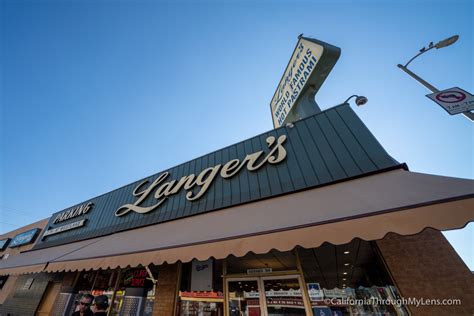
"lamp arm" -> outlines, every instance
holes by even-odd
[[[358,95],[352,95],[346,99],[343,103],[340,104],[343,104],[348,103],[349,100],[354,97],[358,97]]]
[[[405,67],[407,67],[414,59],[435,47],[436,46],[432,46],[427,49],[424,49],[417,54],[408,61],[404,66]]]

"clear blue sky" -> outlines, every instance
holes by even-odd
[[[0,26],[1,38],[1,146],[0,229],[2,233],[49,216],[53,213],[161,170],[271,129],[272,125],[269,103],[300,33],[334,44],[342,49],[341,58],[316,98],[323,109],[336,105],[352,94],[359,93],[369,97],[368,105],[354,109],[390,154],[400,162],[406,162],[412,171],[473,179],[473,124],[461,116],[450,116],[425,96],[427,90],[398,69],[396,64],[405,62],[426,44],[459,33],[460,39],[455,45],[439,50],[430,51],[412,64],[412,69],[440,89],[458,86],[473,93],[473,1],[209,1],[41,1],[1,0]],[[474,271],[474,223],[461,230],[445,234],[470,267]]]

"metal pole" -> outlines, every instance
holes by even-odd
[[[116,297],[116,293],[119,285],[120,283],[121,274],[121,270],[120,266],[117,270],[117,278],[114,287],[113,295],[112,295],[108,312],[107,313],[108,316],[112,315],[114,307],[114,302]]]
[[[417,81],[434,93],[439,92],[439,90],[426,81],[424,80],[420,77],[404,66],[400,64],[397,65],[397,66]],[[462,113],[465,117],[472,121],[474,121],[474,113],[472,113],[468,111]]]
[[[94,289],[99,273],[100,269],[98,270],[97,271],[95,275],[91,289],[91,295],[92,293],[92,292]]]
[[[311,299],[310,299],[307,286],[301,261],[297,248],[293,248],[293,252],[296,258],[297,268],[297,269],[299,273],[299,278],[301,282],[302,289],[301,290],[306,307],[306,311],[307,315],[314,315],[312,305]]]
[[[410,70],[404,66],[400,64],[396,65],[413,78],[430,90],[434,93],[437,92],[439,92],[440,91],[426,81],[421,78],[414,73]]]

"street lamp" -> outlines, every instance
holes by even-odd
[[[355,97],[355,102],[357,106],[361,106],[366,104],[368,102],[368,98],[364,96],[354,95],[352,95],[346,99],[343,103],[336,105],[337,106],[343,105],[345,104],[349,104],[349,100]],[[289,122],[285,124],[286,127],[293,128],[294,126],[295,125],[291,122]]]
[[[351,98],[356,97],[355,102],[357,106],[361,106],[366,104],[368,101],[367,97],[363,96],[355,95],[353,95],[349,97],[341,104],[346,104]]]
[[[439,90],[429,83],[411,71],[407,67],[414,59],[430,50],[434,48],[438,49],[449,46],[453,44],[457,41],[459,37],[458,35],[454,35],[435,44],[434,45],[432,41],[428,46],[428,48],[424,47],[413,57],[404,65],[398,64],[397,66],[409,75],[427,88],[434,93],[439,92]],[[474,114],[468,111],[462,113],[465,116],[472,121],[474,121]]]

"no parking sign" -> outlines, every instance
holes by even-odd
[[[452,88],[437,92],[426,95],[427,97],[431,99],[445,109],[449,114],[453,115],[468,111],[474,110],[474,96],[468,92],[464,90],[457,87]]]

